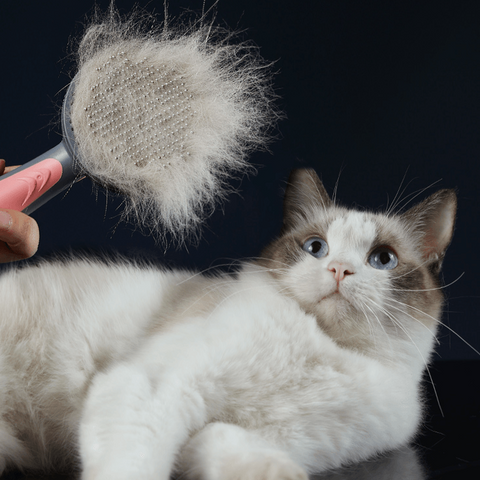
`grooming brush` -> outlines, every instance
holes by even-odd
[[[79,46],[79,62],[78,71],[69,87],[63,103],[61,122],[63,139],[60,144],[27,164],[2,177],[0,181],[0,207],[15,209],[30,213],[54,196],[85,176],[91,178],[95,184],[125,196],[123,219],[131,219],[157,233],[167,230],[180,239],[192,232],[216,201],[224,196],[226,179],[230,173],[248,170],[246,156],[252,149],[265,145],[268,130],[276,119],[268,73],[264,63],[250,46],[229,44],[231,35],[208,26],[180,27],[175,31],[165,26],[156,33],[150,28],[146,34],[133,20],[121,21],[111,13],[109,18],[88,28]]]

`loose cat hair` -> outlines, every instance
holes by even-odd
[[[191,479],[214,480],[255,479],[306,479],[308,473],[324,471],[403,446],[414,436],[422,417],[421,379],[432,352],[443,301],[439,272],[455,226],[456,196],[453,190],[440,190],[404,213],[376,213],[345,208],[332,201],[314,170],[302,169],[292,172],[285,195],[283,230],[256,260],[244,262],[235,274],[206,275],[123,262],[102,262],[85,259],[41,263],[28,268],[14,268],[0,276],[0,472],[12,469],[62,470],[73,463],[81,469],[82,479],[168,479],[173,471]]]
[[[124,18],[112,2],[106,13],[97,11],[75,46],[76,72],[71,119],[82,167],[96,183],[122,195],[123,207],[120,212],[121,220],[129,221],[166,244],[168,236],[180,245],[198,240],[202,223],[233,189],[229,178],[255,172],[255,168],[247,162],[249,154],[258,149],[266,149],[272,138],[276,123],[283,116],[276,105],[276,96],[272,84],[272,65],[262,58],[258,48],[250,42],[240,40],[240,35],[218,26],[205,14],[200,17],[186,15],[176,21],[169,21],[166,12],[163,23],[138,7]],[[113,94],[122,91],[122,86],[132,94]],[[147,136],[145,121],[151,127]],[[151,157],[147,162],[147,151]]]

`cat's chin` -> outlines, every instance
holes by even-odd
[[[337,291],[330,293],[320,299],[316,305],[315,310],[316,315],[319,315],[322,319],[328,323],[336,323],[341,319],[356,314],[356,308],[348,298]]]
[[[324,296],[319,300],[318,304],[323,306],[324,305],[330,305],[330,304],[336,308],[338,308],[338,302],[345,302],[350,303],[348,299],[341,293],[337,290],[335,291],[330,293]]]
[[[335,291],[324,296],[318,301],[317,305],[317,309],[332,314],[337,311],[340,306],[346,303],[349,303],[347,299],[343,295],[337,291]]]

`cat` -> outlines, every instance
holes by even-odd
[[[443,303],[439,275],[444,255],[453,235],[457,199],[453,190],[438,191],[404,213],[375,213],[344,208],[332,201],[317,174],[311,169],[293,170],[285,192],[283,228],[278,237],[254,260],[245,262],[234,274],[205,275],[132,263],[83,259],[40,263],[32,267],[11,269],[0,277],[0,472],[13,468],[58,471],[76,461],[85,480],[133,478],[167,480],[173,471],[193,480],[305,480],[311,472],[321,472],[403,446],[414,436],[422,417],[421,378],[431,355]]]

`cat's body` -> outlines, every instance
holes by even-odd
[[[404,445],[415,433],[421,414],[419,382],[431,352],[442,299],[435,276],[452,232],[455,207],[454,194],[447,190],[400,218],[348,211],[332,205],[317,178],[309,170],[295,174],[288,192],[283,236],[269,246],[260,260],[244,264],[236,275],[203,276],[124,264],[111,264],[82,261],[46,264],[5,274],[0,279],[2,305],[0,319],[0,470],[6,465],[42,468],[74,457],[79,444],[84,479],[142,478],[166,480],[174,467],[189,477],[209,480],[306,478],[306,471],[320,471]],[[389,270],[389,262],[398,256],[398,264]],[[438,227],[439,217],[446,226]]]

